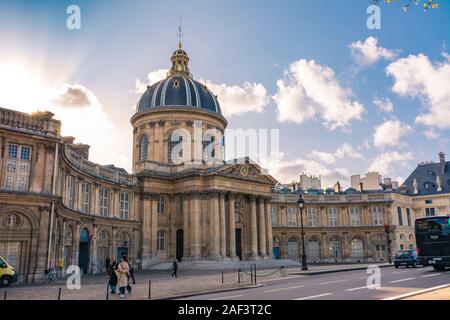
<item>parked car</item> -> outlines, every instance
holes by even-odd
[[[14,268],[2,257],[0,255],[0,287],[6,287],[10,285],[12,283],[17,282],[18,279],[18,275]]]
[[[418,255],[416,250],[414,249],[409,249],[407,250],[403,250],[397,251],[397,252],[394,258],[394,264],[395,268],[399,268],[397,267],[402,266],[408,267],[411,266],[415,268],[416,266],[420,264],[418,259]]]

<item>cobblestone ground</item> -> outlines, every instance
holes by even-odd
[[[450,287],[430,292],[417,295],[404,299],[405,300],[450,300]]]
[[[149,271],[136,273],[136,284],[132,284],[133,289],[131,295],[127,295],[126,299],[149,299],[149,280],[151,280],[151,299],[167,298],[185,294],[215,291],[230,288],[244,287],[251,285],[250,269],[240,273],[240,283],[238,283],[238,271],[225,270],[222,284],[222,272],[215,270],[191,270],[179,271],[179,278],[171,277],[171,271]],[[13,285],[8,288],[0,288],[0,299],[3,299],[5,290],[7,295],[7,300],[57,300],[59,288],[61,288],[61,300],[105,300],[106,296],[108,279],[106,275],[90,275],[82,277],[80,290],[71,290],[66,287],[66,281],[62,279],[50,284],[33,284],[29,285],[19,284]],[[288,268],[283,271],[275,268],[264,270],[258,270],[257,283],[261,284],[291,277],[303,277],[301,270],[296,268]],[[355,265],[335,266],[313,266],[308,270],[312,272],[337,268],[342,269],[355,267]],[[112,300],[118,300],[119,296],[110,294],[108,298]]]

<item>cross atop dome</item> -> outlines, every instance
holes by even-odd
[[[181,14],[180,17],[180,23],[178,27],[178,35],[179,39],[178,50],[174,51],[171,57],[172,66],[169,72],[169,76],[173,76],[177,75],[192,78],[192,76],[189,70],[188,64],[189,62],[189,58],[185,50],[182,49],[182,43],[183,35],[181,25]]]

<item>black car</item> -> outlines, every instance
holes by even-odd
[[[394,258],[394,265],[396,269],[400,266],[404,266],[406,267],[411,266],[415,268],[419,264],[418,255],[415,249],[410,249],[406,250],[401,250],[397,252]]]

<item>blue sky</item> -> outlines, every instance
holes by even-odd
[[[74,86],[88,94],[91,110],[53,106],[58,99],[51,99],[46,106],[46,97],[23,86],[18,94],[35,98],[26,99],[0,93],[0,106],[23,110],[50,109],[63,121],[63,131],[92,146],[92,160],[104,163],[112,162],[127,168],[131,168],[131,141],[132,129],[129,120],[139,96],[135,82],[146,83],[149,73],[170,67],[169,57],[177,44],[178,15],[183,14],[184,46],[191,59],[190,68],[195,78],[207,81],[213,89],[222,85],[219,100],[228,111],[229,128],[250,128],[280,129],[280,150],[283,154],[267,164],[276,178],[287,183],[301,171],[323,175],[325,187],[339,179],[347,186],[349,174],[363,174],[371,168],[394,178],[405,178],[419,161],[437,160],[437,153],[442,150],[450,154],[448,138],[450,121],[417,120],[419,114],[430,114],[440,119],[450,115],[450,59],[442,54],[448,53],[450,34],[450,2],[439,0],[440,8],[426,12],[414,6],[405,14],[399,4],[381,6],[382,30],[369,30],[366,26],[368,0],[322,1],[27,1],[3,1],[0,5],[0,66],[18,66],[25,76],[34,77],[27,85],[39,84],[40,92],[52,92],[64,86]],[[364,64],[357,60],[349,47],[353,43],[370,48],[370,37],[376,40],[376,59]],[[72,3],[81,8],[81,30],[69,30],[65,27],[67,18],[66,9]],[[304,100],[293,100],[279,92],[280,80],[290,90],[298,90],[304,94]],[[393,107],[393,112],[381,111],[373,102],[375,98],[389,99]],[[249,111],[238,114],[226,101],[242,103]],[[313,91],[331,92],[330,88],[338,89],[338,94],[321,101],[321,94]],[[333,128],[323,120],[330,114],[335,125],[337,120],[346,123]],[[309,108],[313,115],[302,120],[297,116]],[[285,102],[284,120],[280,120],[280,98]],[[226,96],[236,91],[243,96],[230,100]],[[81,125],[75,122],[81,117],[92,117]],[[375,131],[384,124],[378,132],[378,142],[374,142]],[[260,102],[248,103],[249,98]],[[330,110],[329,103],[338,109]],[[340,118],[348,112],[346,120]],[[25,82],[18,77],[18,84]]]

